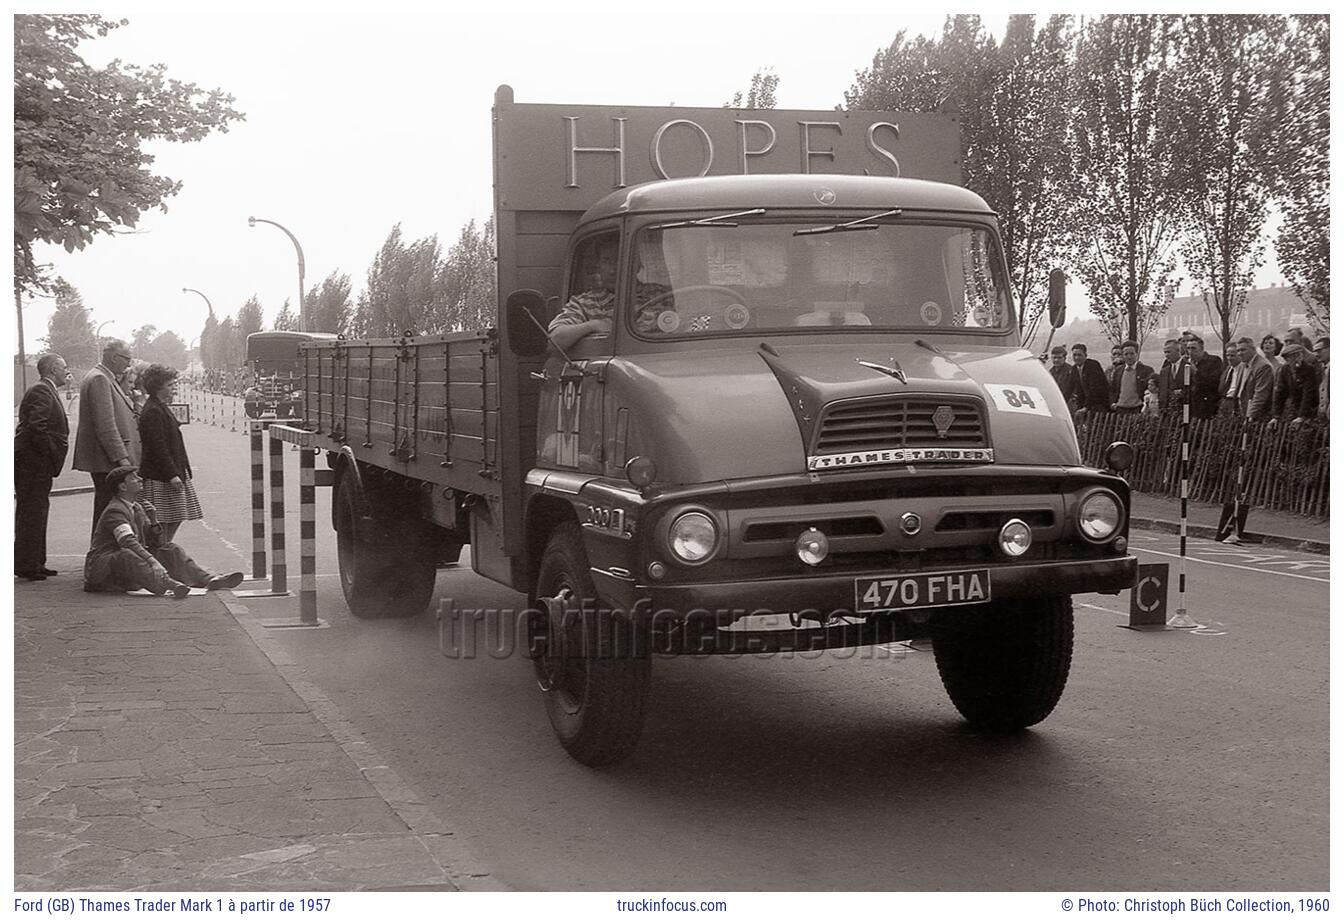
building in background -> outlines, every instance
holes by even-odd
[[[1234,337],[1247,335],[1259,342],[1264,335],[1271,332],[1281,339],[1286,331],[1293,326],[1311,327],[1302,302],[1288,285],[1273,284],[1269,287],[1248,291],[1246,304],[1233,330]],[[1216,315],[1199,294],[1174,299],[1158,327],[1148,336],[1144,347],[1155,345],[1159,351],[1163,341],[1189,328],[1203,335],[1210,351],[1216,354],[1221,352],[1211,344],[1219,341],[1220,324]]]

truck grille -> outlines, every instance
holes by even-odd
[[[931,397],[879,397],[859,400],[847,400],[830,405],[824,412],[814,454],[841,454],[870,450],[911,447],[988,448],[983,414],[979,405],[971,401]],[[950,418],[944,412],[939,419],[948,423],[942,435],[934,418],[942,407],[948,407]]]

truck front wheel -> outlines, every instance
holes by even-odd
[[[378,541],[370,531],[374,523],[359,515],[354,487],[347,476],[342,476],[335,496],[338,561],[342,589],[349,609],[359,619],[403,618],[414,616],[424,611],[432,598],[437,570],[435,558],[423,547],[392,540]]]
[[[612,611],[599,609],[579,526],[572,521],[559,525],[552,534],[540,563],[535,603],[545,621],[540,629],[544,638],[534,660],[538,681],[544,692],[546,711],[560,743],[573,758],[590,767],[621,762],[633,752],[643,727],[645,702],[650,684],[651,662],[646,650],[634,641],[628,625]]]
[[[1013,731],[1038,723],[1050,714],[1064,690],[1071,663],[1073,638],[1073,616],[1070,596],[999,602],[980,607],[946,610],[933,630],[933,647],[936,663],[946,691],[959,712],[975,726],[995,731]]]

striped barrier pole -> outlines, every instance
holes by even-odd
[[[315,526],[315,454],[312,449],[302,448],[299,455],[300,478],[300,621],[303,626],[318,626],[317,612]]]
[[[266,572],[264,454],[263,447],[263,423],[259,420],[254,420],[250,423],[252,498],[252,537],[253,579],[264,579]]]
[[[1180,485],[1180,533],[1178,591],[1178,605],[1175,615],[1166,623],[1169,628],[1194,628],[1198,626],[1188,615],[1185,607],[1187,536],[1188,525],[1190,400],[1191,396],[1191,362],[1187,359],[1183,365],[1182,413],[1181,432],[1181,450],[1179,467]]]
[[[271,493],[270,501],[272,534],[272,579],[271,590],[275,593],[287,593],[287,569],[285,551],[285,532],[284,517],[285,511],[283,461],[283,442],[273,436],[269,445]]]

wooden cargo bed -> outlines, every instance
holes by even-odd
[[[304,369],[304,417],[325,450],[350,447],[356,459],[417,479],[465,492],[499,496],[500,486],[499,453],[500,399],[498,341],[493,329],[482,333],[464,333],[396,339],[352,340],[303,345],[301,352]],[[523,418],[536,419],[535,395],[530,406],[519,406]]]

